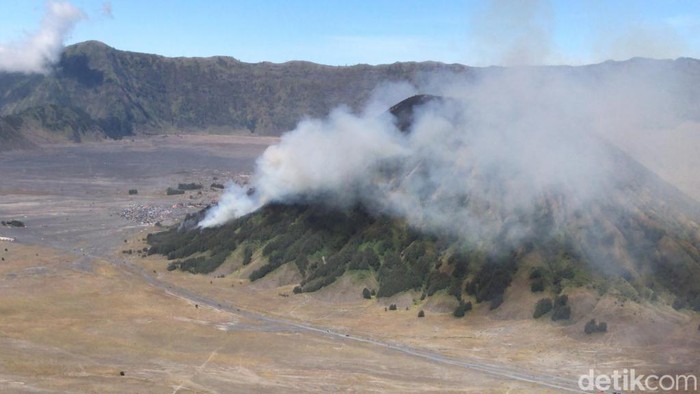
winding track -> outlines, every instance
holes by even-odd
[[[59,147],[53,146],[44,151],[13,153],[5,153],[0,159],[4,171],[0,171],[0,180],[7,195],[2,201],[5,214],[26,215],[28,210],[48,202],[54,205],[48,210],[33,212],[31,218],[36,226],[23,229],[17,242],[49,246],[69,252],[76,256],[72,269],[90,271],[93,262],[97,259],[109,262],[137,280],[143,280],[166,293],[225,312],[255,320],[268,325],[285,327],[301,332],[328,337],[340,341],[362,343],[442,365],[447,365],[487,374],[499,379],[525,382],[561,392],[581,392],[574,380],[520,369],[510,366],[493,364],[470,358],[453,358],[437,352],[371,338],[352,335],[327,328],[239,308],[235,305],[208,298],[158,279],[139,266],[127,261],[115,261],[104,256],[115,246],[110,243],[122,230],[139,227],[112,222],[108,213],[116,201],[121,209],[129,200],[115,199],[113,187],[152,187],[152,183],[184,171],[204,171],[211,168],[228,168],[249,172],[255,158],[270,142],[251,144],[245,140],[222,145],[217,142],[217,152],[209,138],[203,141],[189,140],[187,145],[177,142],[169,142],[159,137],[140,145],[108,144]],[[64,212],[70,212],[70,225],[64,228]],[[98,176],[103,180],[117,179],[121,182],[95,182]],[[90,250],[85,252],[80,247],[87,244]],[[148,155],[143,155],[142,147],[148,148]],[[151,150],[153,144],[159,148]],[[94,201],[101,203],[93,207]],[[23,192],[16,194],[15,189]]]
[[[480,360],[470,359],[459,359],[447,356],[437,352],[417,348],[398,343],[392,343],[371,338],[351,335],[323,327],[272,316],[257,312],[240,308],[236,306],[197,294],[189,290],[161,280],[151,275],[144,269],[128,261],[115,262],[107,260],[124,271],[142,279],[151,285],[173,295],[197,304],[208,306],[215,309],[265,323],[292,328],[299,332],[303,332],[326,336],[339,340],[364,343],[441,364],[450,365],[484,373],[502,379],[516,380],[566,392],[582,393],[575,380],[556,376],[535,373],[516,368],[501,365],[486,363]],[[91,258],[99,258],[95,256],[87,256]]]
[[[325,336],[338,340],[365,343],[375,347],[405,354],[410,356],[440,364],[453,366],[490,375],[497,378],[524,382],[564,392],[583,393],[578,387],[577,380],[529,371],[514,367],[483,362],[482,360],[469,358],[455,358],[433,351],[418,348],[399,343],[394,343],[367,337],[352,335],[325,327],[274,316],[251,310],[243,309],[235,305],[204,296],[187,289],[156,278],[143,268],[127,260],[121,259],[117,261],[104,255],[109,249],[105,247],[101,248],[92,247],[90,251],[76,249],[64,243],[58,236],[41,237],[41,243],[70,253],[76,256],[74,268],[79,270],[88,269],[95,260],[107,261],[118,269],[159,289],[170,295],[184,299],[196,304],[205,305],[217,310],[275,326],[289,328],[299,332]],[[40,237],[26,237],[23,243],[33,243]]]

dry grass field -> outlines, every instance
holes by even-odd
[[[240,392],[398,392],[557,393],[575,389],[577,377],[592,368],[603,371],[626,368],[663,373],[699,373],[698,358],[700,347],[699,316],[687,312],[681,313],[664,306],[628,303],[582,291],[572,295],[575,318],[594,313],[609,322],[608,334],[588,336],[583,333],[583,319],[569,325],[531,319],[532,307],[537,298],[516,278],[501,309],[490,313],[480,304],[462,320],[451,317],[451,297],[435,297],[420,304],[417,294],[405,294],[385,300],[363,300],[361,288],[374,286],[372,278],[354,273],[318,293],[294,295],[292,289],[299,279],[293,269],[284,268],[253,284],[245,278],[256,262],[242,269],[233,259],[210,276],[167,271],[163,257],[122,253],[143,248],[145,235],[159,228],[121,215],[124,209],[138,205],[159,210],[170,224],[216,199],[220,192],[209,188],[209,184],[251,173],[255,158],[275,139],[237,136],[174,136],[57,147],[31,152],[0,153],[0,219],[22,219],[27,228],[0,227],[0,236],[16,238],[16,242],[0,242],[0,388],[0,392],[129,392],[133,393]],[[188,182],[203,183],[202,194],[191,192],[178,196],[165,196],[166,187]],[[398,311],[384,311],[391,302],[398,304]],[[418,310],[425,310],[426,318],[417,318]],[[137,196],[126,193],[135,187]]]

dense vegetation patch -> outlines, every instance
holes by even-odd
[[[561,320],[569,320],[571,315],[571,308],[568,302],[568,296],[564,295],[555,296],[554,302],[549,298],[542,298],[536,303],[533,318],[536,319],[552,311],[551,319],[554,321]]]
[[[586,334],[601,333],[607,332],[607,324],[608,323],[604,322],[597,323],[595,319],[592,319],[586,323],[584,327],[584,331]]]
[[[242,265],[251,264],[254,255],[259,256],[258,266],[250,274],[250,280],[258,280],[285,264],[294,264],[303,277],[294,293],[315,291],[330,284],[347,271],[356,270],[369,271],[378,280],[377,297],[388,297],[411,289],[429,296],[444,289],[460,301],[465,313],[472,305],[462,295],[465,284],[476,302],[489,301],[495,309],[503,299],[502,294],[510,284],[520,256],[516,251],[499,256],[489,256],[471,249],[453,237],[421,232],[409,226],[403,221],[380,215],[372,215],[360,207],[339,210],[316,205],[292,205],[272,204],[223,226],[209,229],[182,229],[174,228],[148,236],[149,252],[161,254],[173,261],[168,269],[178,269],[196,273],[212,272],[231,255],[241,259]],[[196,223],[197,217],[191,216],[185,222]],[[242,252],[233,253],[240,247]]]
[[[181,190],[198,190],[203,188],[202,184],[190,183],[179,183],[178,185],[178,189]]]
[[[504,302],[504,295],[527,255],[535,257],[526,277],[533,292],[551,294],[551,298],[536,307],[533,316],[538,317],[551,312],[551,320],[570,320],[572,311],[563,290],[568,287],[589,286],[602,294],[610,289],[629,299],[645,298],[653,302],[655,295],[669,292],[676,296],[674,307],[700,310],[700,286],[696,280],[700,254],[696,255],[693,244],[687,241],[671,243],[665,232],[654,231],[654,225],[638,220],[622,220],[624,212],[606,211],[606,218],[624,224],[623,231],[634,230],[628,237],[638,236],[645,241],[631,240],[645,248],[635,261],[635,271],[621,270],[613,264],[599,265],[590,261],[610,261],[611,255],[595,255],[605,248],[594,248],[596,242],[605,242],[590,231],[554,227],[551,212],[544,208],[533,219],[521,218],[524,223],[533,222],[534,233],[515,243],[498,239],[476,245],[452,234],[420,231],[400,219],[374,214],[359,206],[339,210],[320,204],[270,204],[257,211],[216,228],[201,229],[196,227],[204,212],[189,216],[181,226],[148,236],[149,253],[163,254],[172,261],[170,268],[197,273],[211,272],[229,258],[242,265],[255,264],[249,279],[259,280],[285,264],[292,264],[303,277],[294,292],[312,292],[329,285],[346,272],[356,270],[367,271],[377,280],[376,297],[389,297],[408,290],[418,292],[423,299],[441,292],[454,296],[466,313],[469,303],[488,303],[490,309],[498,308]],[[611,275],[610,269],[618,269]]]
[[[532,317],[536,319],[551,311],[553,306],[552,302],[550,298],[545,298],[538,300],[538,301],[535,306],[535,309]]]
[[[13,227],[25,227],[25,225],[22,221],[16,220],[12,219],[14,220],[4,221],[0,223],[4,226]]]
[[[181,195],[185,193],[185,191],[180,189],[176,189],[171,187],[168,187],[166,191],[166,195],[170,196],[171,195]]]

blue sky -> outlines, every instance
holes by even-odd
[[[551,1],[517,0],[510,1],[404,0],[303,0],[271,1],[203,0],[199,1],[121,0],[74,0],[70,3],[82,10],[86,18],[77,23],[66,40],[67,44],[88,40],[99,40],[119,49],[160,54],[167,56],[232,56],[246,62],[304,60],[333,65],[368,64],[431,60],[472,65],[511,64],[582,64],[639,56],[665,58],[684,56],[700,58],[700,0]],[[39,28],[46,6],[43,0],[0,0],[0,44],[17,41]]]

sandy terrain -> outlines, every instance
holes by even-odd
[[[373,283],[370,278],[349,274],[338,283],[315,294],[291,295],[296,278],[293,270],[275,272],[263,281],[250,284],[245,278],[250,268],[240,269],[233,260],[209,277],[166,271],[163,257],[127,255],[121,251],[143,249],[145,235],[158,229],[120,214],[126,209],[137,206],[160,211],[168,224],[216,199],[220,192],[208,189],[209,184],[235,178],[252,170],[255,159],[273,139],[233,136],[170,136],[142,140],[59,146],[33,152],[0,153],[0,218],[24,220],[26,228],[0,227],[0,236],[16,238],[15,242],[0,242],[0,351],[0,386],[11,392],[274,392],[392,391],[396,392],[553,393],[576,388],[576,378],[591,368],[601,371],[626,368],[658,372],[699,373],[698,360],[700,345],[699,316],[653,305],[623,305],[613,298],[592,299],[586,291],[573,295],[576,315],[622,316],[611,320],[609,334],[589,337],[582,333],[583,320],[570,325],[533,321],[529,307],[537,298],[516,281],[500,311],[489,313],[480,305],[463,320],[451,317],[449,296],[417,305],[409,293],[389,300],[363,300],[360,289]],[[165,196],[165,188],[192,181],[205,185],[201,195],[192,191],[180,196]],[[398,303],[399,312],[384,311],[388,303]],[[419,308],[427,311],[424,320],[416,317]],[[137,188],[139,194],[129,197],[127,190]]]

